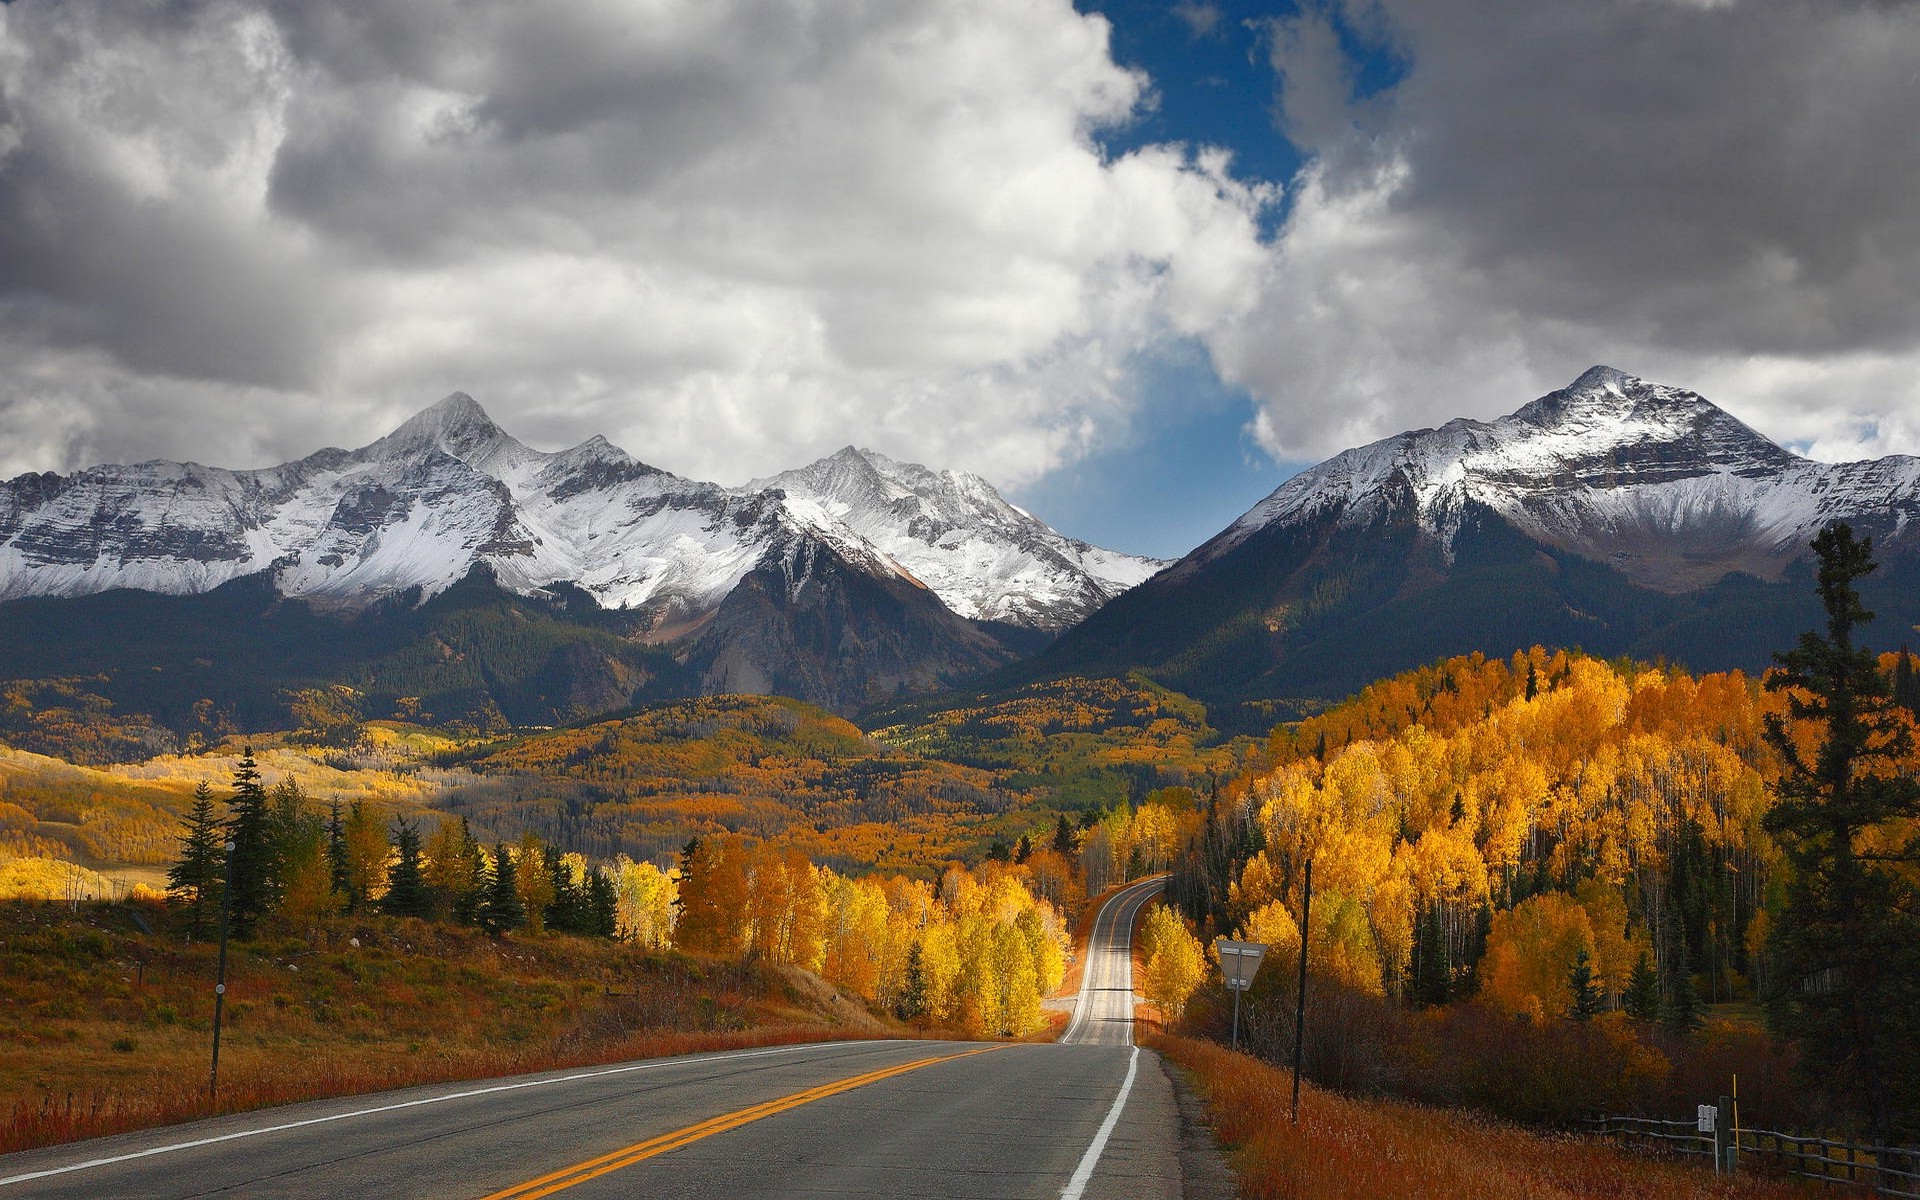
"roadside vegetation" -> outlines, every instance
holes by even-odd
[[[1216,1137],[1229,1154],[1243,1196],[1256,1200],[1372,1200],[1385,1194],[1404,1200],[1662,1200],[1679,1197],[1719,1200],[1790,1200],[1823,1194],[1813,1186],[1766,1180],[1749,1175],[1716,1176],[1696,1163],[1661,1161],[1575,1137],[1535,1132],[1459,1109],[1442,1109],[1394,1099],[1355,1099],[1308,1084],[1302,1088],[1298,1124],[1290,1121],[1292,1074],[1208,1041],[1159,1035],[1146,1042],[1182,1069],[1205,1101]]]
[[[208,1090],[216,944],[139,930],[131,913],[154,925],[167,919],[155,906],[9,904],[0,911],[0,1152],[281,1103],[427,1083],[702,1050],[911,1031],[800,972],[768,962],[720,961],[581,937],[493,938],[476,929],[379,916],[332,920],[300,937],[271,925],[229,948],[218,1093]]]

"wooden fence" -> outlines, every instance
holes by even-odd
[[[1920,1200],[1920,1149],[1879,1147],[1764,1130],[1740,1129],[1737,1134],[1738,1160],[1763,1162],[1788,1174],[1830,1185],[1860,1188],[1873,1195],[1898,1200]],[[1715,1135],[1699,1131],[1696,1122],[1605,1115],[1587,1119],[1592,1134],[1659,1152],[1715,1159]]]

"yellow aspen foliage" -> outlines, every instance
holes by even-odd
[[[1179,1020],[1189,999],[1204,977],[1207,965],[1204,950],[1177,912],[1163,904],[1150,907],[1142,923],[1140,938],[1144,958],[1142,992],[1148,1002],[1158,1009],[1169,1024]]]
[[[676,947],[689,952],[724,957],[738,956],[744,948],[747,889],[743,846],[736,836],[698,838],[684,856],[678,886],[681,909],[674,933]]]
[[[1264,944],[1267,948],[1265,958],[1268,971],[1278,971],[1290,979],[1297,970],[1300,939],[1298,921],[1283,901],[1274,900],[1253,911],[1239,927],[1238,939]]]
[[[622,855],[615,863],[613,877],[616,899],[616,919],[619,936],[648,950],[663,949],[672,944],[677,894],[677,887],[672,877],[650,862],[636,863]]]
[[[282,868],[282,891],[278,910],[280,915],[296,926],[309,926],[339,911],[343,905],[343,899],[333,888],[331,865],[327,857],[324,836],[300,838],[297,843],[288,848]]]
[[[1309,971],[1315,975],[1331,979],[1347,987],[1374,995],[1384,995],[1383,966],[1379,951],[1364,909],[1356,900],[1336,892],[1323,893],[1316,887],[1311,906],[1312,937],[1308,947]]]
[[[544,932],[544,913],[555,897],[555,883],[546,867],[544,842],[530,830],[523,833],[513,850],[516,889],[526,912],[525,932],[536,935]]]
[[[1514,908],[1494,915],[1481,968],[1481,994],[1486,1000],[1505,1010],[1537,1020],[1565,1015],[1573,1002],[1568,978],[1576,956],[1581,949],[1593,954],[1594,938],[1588,914],[1577,900],[1563,893],[1550,892],[1527,899]]]
[[[773,961],[793,964],[817,971],[821,964],[825,900],[819,879],[805,855],[795,848],[777,848],[767,842],[746,853],[744,867],[747,876],[745,922],[749,947]]]
[[[391,850],[384,822],[378,812],[364,801],[355,801],[349,807],[343,826],[345,881],[352,906],[357,911],[370,905],[385,888],[387,865]]]

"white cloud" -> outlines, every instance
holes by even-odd
[[[150,10],[102,0],[20,0],[0,12],[0,362],[0,428],[33,431],[0,451],[0,472],[157,455],[246,464],[367,439],[451,389],[469,390],[523,439],[551,447],[603,431],[641,457],[692,475],[744,481],[851,440],[1020,483],[1070,459],[1127,415],[1126,365],[1146,344],[1230,322],[1259,296],[1258,211],[1274,194],[1234,184],[1221,157],[1155,147],[1108,162],[1091,135],[1133,114],[1146,80],[1112,63],[1105,24],[1060,0],[845,0],[822,4],[724,0],[543,4],[401,0],[351,5],[212,3]]]
[[[1206,335],[1222,374],[1262,398],[1254,433],[1275,456],[1297,460],[1455,416],[1504,414],[1598,362],[1700,391],[1773,436],[1830,456],[1911,451],[1920,389],[1920,145],[1912,136],[1914,64],[1920,63],[1920,7],[1855,0],[1728,5],[1609,0],[1563,5],[1502,4],[1479,0],[1348,0],[1269,25],[1281,125],[1310,156],[1253,311]],[[1405,73],[1389,90],[1358,97],[1348,48],[1368,38],[1388,40]]]

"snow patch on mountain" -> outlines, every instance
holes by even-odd
[[[431,597],[483,564],[505,588],[529,594],[562,582],[578,585],[607,607],[648,610],[663,631],[714,608],[763,563],[812,561],[797,550],[808,541],[823,543],[859,569],[930,589],[959,614],[1056,629],[1082,616],[1162,565],[1069,540],[1007,503],[983,480],[850,450],[762,485],[730,490],[649,467],[599,436],[559,453],[533,450],[499,428],[470,396],[456,392],[359,450],[326,449],[293,463],[251,472],[165,462],[94,467],[71,476],[27,475],[0,485],[0,600],[36,595],[73,596],[123,587],[186,595],[267,570],[282,594],[351,607],[415,589]]]
[[[977,475],[901,462],[873,451],[849,446],[810,465],[747,484],[747,492],[778,493],[790,518],[819,532],[847,529],[925,586],[958,615],[1043,629],[1065,628],[1164,567],[1164,562],[1105,550],[1065,536],[1004,499],[992,485]]]
[[[1386,516],[1408,514],[1446,555],[1473,504],[1490,509],[1536,540],[1611,563],[1641,583],[1673,591],[1702,586],[1734,569],[1773,579],[1828,522],[1846,518],[1881,540],[1904,538],[1920,519],[1920,460],[1902,455],[1864,463],[1821,464],[1793,455],[1692,391],[1652,383],[1602,365],[1506,417],[1490,422],[1460,419],[1347,451],[1292,478],[1182,564],[1183,572],[1218,558],[1266,527],[1332,520],[1345,527],[1365,526]]]

